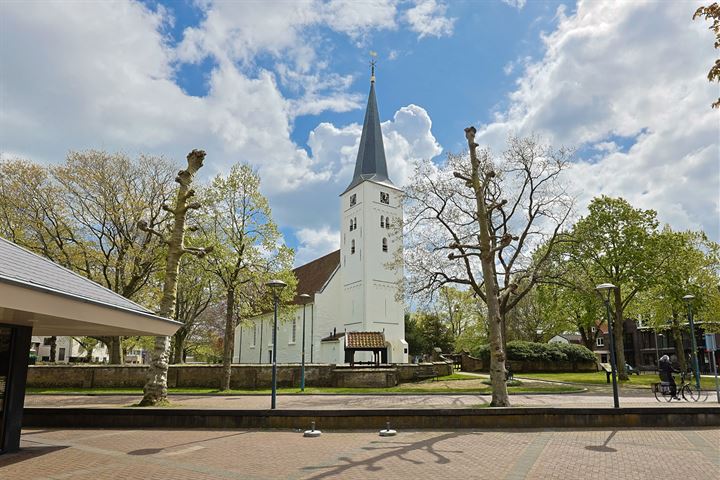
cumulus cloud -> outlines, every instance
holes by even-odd
[[[2,106],[0,110],[0,153],[21,156],[38,161],[61,161],[68,150],[89,148],[163,154],[180,162],[191,148],[204,148],[208,154],[203,176],[224,172],[231,163],[246,162],[258,170],[280,224],[293,227],[302,226],[318,231],[339,221],[335,199],[350,180],[361,130],[360,124],[337,126],[321,122],[310,134],[307,150],[291,139],[296,116],[357,109],[361,121],[365,94],[351,92],[352,76],[330,72],[320,27],[358,39],[374,30],[393,29],[405,24],[399,11],[409,5],[392,0],[367,2],[303,0],[260,9],[250,2],[203,2],[204,17],[198,25],[185,30],[181,42],[174,46],[164,34],[173,21],[169,11],[130,0],[76,4],[0,2],[3,27],[0,47]],[[408,104],[384,124],[390,174],[399,185],[406,180],[412,158],[431,157],[441,151],[431,132],[430,118],[422,108]],[[208,62],[212,67],[206,72],[207,92],[200,96],[189,95],[177,84],[178,69],[185,64]],[[261,67],[254,63],[259,54],[275,59]]]
[[[295,263],[296,266],[302,265],[340,248],[340,232],[331,228],[325,224],[317,229],[307,228],[302,228],[297,231],[296,235],[299,241],[299,245],[296,252]]]
[[[405,17],[412,30],[419,33],[419,38],[430,36],[438,37],[452,35],[455,19],[446,17],[447,6],[434,0],[417,0],[415,6],[409,9],[405,13]]]
[[[544,37],[545,54],[539,61],[527,63],[514,91],[510,95],[510,108],[496,114],[496,121],[481,127],[478,141],[500,150],[508,134],[538,132],[555,143],[575,146],[580,149],[580,158],[567,173],[581,205],[586,205],[592,196],[603,194],[624,197],[637,207],[657,209],[661,221],[669,222],[676,228],[701,228],[717,239],[720,235],[718,196],[720,189],[717,113],[708,109],[717,88],[708,83],[704,74],[714,57],[712,35],[705,26],[689,21],[687,4],[680,2],[616,2],[580,1],[575,14],[567,16],[561,8],[558,12],[559,23],[556,30]]]

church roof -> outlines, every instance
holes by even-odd
[[[345,189],[344,193],[366,180],[394,187],[394,185],[388,176],[386,159],[375,92],[374,75],[370,89],[363,127],[353,178],[349,186]]]
[[[321,292],[334,273],[340,265],[340,249],[294,269],[293,271],[298,281],[297,287],[296,291],[298,295],[304,293],[309,294],[314,302],[315,293]],[[296,296],[293,303],[300,305],[300,299]]]

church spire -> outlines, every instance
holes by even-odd
[[[371,83],[362,132],[353,178],[350,184],[345,191],[346,192],[362,182],[368,180],[378,183],[393,185],[388,176],[386,160],[375,92],[375,60],[370,61],[371,69]]]

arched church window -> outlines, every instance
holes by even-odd
[[[353,240],[355,239],[351,240],[351,254],[354,254],[355,252],[355,240]]]
[[[349,231],[353,231],[353,220],[351,219],[350,218]]]
[[[388,251],[388,247],[387,238],[383,238],[382,241],[382,250],[383,252],[387,252]]]
[[[385,218],[385,226],[388,230],[390,227],[390,218],[389,216]]]
[[[354,224],[353,229],[356,230],[357,228],[357,219],[356,216],[353,220]]]
[[[381,214],[380,220],[380,224],[381,228],[384,228],[385,226],[385,217],[382,215]]]

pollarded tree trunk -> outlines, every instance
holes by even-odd
[[[487,207],[485,203],[485,191],[488,182],[495,174],[491,172],[486,173],[486,178],[480,179],[480,163],[477,157],[476,149],[478,145],[474,141],[476,130],[473,126],[465,130],[470,153],[472,170],[471,180],[476,202],[476,211],[479,228],[479,247],[485,290],[486,302],[488,310],[488,317],[490,344],[490,377],[492,389],[492,397],[491,406],[502,407],[510,406],[506,380],[505,352],[504,348],[502,319],[500,309],[499,293],[494,274],[494,253],[491,238]]]
[[[168,246],[167,262],[165,272],[163,292],[158,315],[169,319],[175,310],[175,306],[180,259],[183,254],[188,253],[202,256],[209,251],[208,249],[184,247],[185,221],[188,209],[195,209],[200,207],[200,203],[187,203],[195,193],[190,187],[195,173],[202,167],[205,154],[203,150],[194,150],[187,155],[188,164],[186,170],[181,170],[175,180],[179,185],[174,209],[164,207],[174,215],[174,221],[170,238],[165,240]],[[153,406],[167,401],[167,382],[168,362],[170,337],[164,336],[155,337],[154,349],[151,355],[149,372],[140,406]],[[140,225],[141,229],[148,230],[147,224]],[[161,235],[160,233],[150,229],[154,234]]]
[[[234,342],[234,318],[235,296],[235,289],[231,287],[227,289],[226,308],[226,317],[224,341],[223,356],[223,370],[222,383],[220,387],[222,391],[230,389],[230,384],[232,369],[232,357]]]

